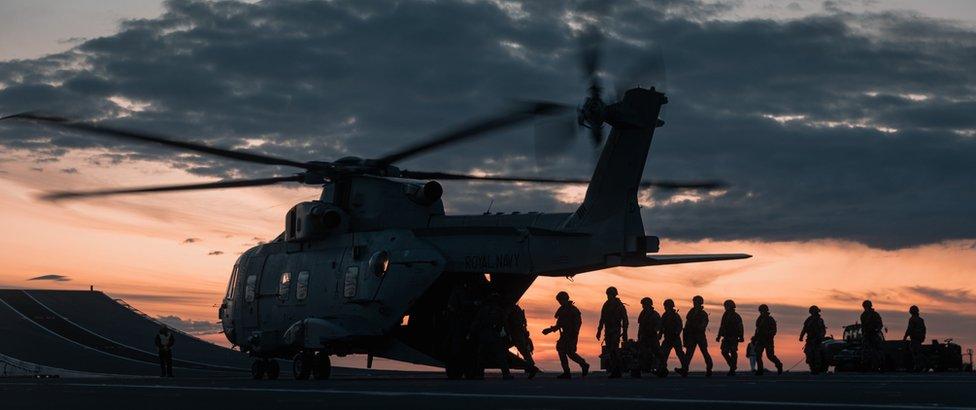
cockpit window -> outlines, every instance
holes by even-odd
[[[308,294],[309,271],[303,271],[298,274],[296,286],[296,299],[300,301],[305,300]]]
[[[239,285],[238,281],[240,276],[245,270],[247,261],[245,256],[241,256],[234,265],[231,276],[230,276],[226,293],[226,299],[231,300],[235,298]]]
[[[233,299],[234,296],[238,274],[239,268],[239,263],[234,265],[232,272],[228,281],[228,285],[227,289],[225,293],[225,299]]]
[[[290,290],[291,277],[291,273],[287,272],[282,273],[279,283],[278,292],[278,298],[282,300],[287,299],[289,288]]]

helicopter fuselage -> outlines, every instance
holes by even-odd
[[[645,235],[637,194],[660,107],[667,101],[664,95],[653,90],[634,89],[627,92],[622,101],[607,107],[607,121],[612,127],[582,204],[572,213],[524,213],[445,216],[441,186],[435,181],[418,181],[378,175],[352,175],[328,181],[320,200],[300,203],[287,212],[284,231],[276,240],[244,251],[234,268],[220,315],[227,339],[253,357],[285,357],[311,351],[340,355],[358,353],[435,366],[444,365],[450,327],[446,313],[452,289],[472,280],[486,281],[508,303],[516,303],[538,276],[567,276],[615,266],[642,266],[745,258],[749,255],[651,255],[658,251],[658,238]]]

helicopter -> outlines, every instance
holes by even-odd
[[[461,285],[484,282],[507,303],[515,304],[539,276],[564,277],[615,267],[639,267],[750,258],[748,254],[659,254],[659,237],[646,235],[637,198],[640,189],[716,189],[725,185],[719,181],[641,181],[654,131],[665,124],[658,116],[669,97],[654,88],[633,87],[619,92],[611,104],[603,101],[594,46],[584,51],[584,73],[590,84],[586,101],[576,112],[579,127],[589,129],[594,144],[602,149],[590,179],[477,175],[401,169],[397,162],[539,118],[563,115],[574,108],[561,103],[531,102],[376,158],[345,157],[334,161],[301,161],[244,151],[219,148],[164,136],[30,112],[1,118],[131,141],[159,144],[176,149],[250,163],[300,169],[293,175],[192,184],[85,191],[51,192],[42,197],[48,200],[79,199],[112,195],[263,186],[285,183],[297,183],[323,187],[320,199],[296,203],[285,215],[283,232],[271,241],[245,250],[234,264],[218,314],[227,340],[253,359],[252,377],[276,379],[281,371],[277,359],[291,359],[295,379],[325,379],[331,376],[333,355],[366,354],[369,367],[375,357],[445,368],[449,377],[473,372],[447,357],[449,325],[444,316],[451,293]],[[572,213],[513,212],[508,214],[446,215],[442,197],[445,188],[438,181],[484,181],[551,184],[588,184],[582,204]],[[609,134],[603,142],[603,125],[610,125]],[[518,368],[519,357],[510,357]]]

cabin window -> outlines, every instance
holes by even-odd
[[[251,275],[247,277],[245,291],[245,300],[248,302],[253,302],[255,298],[255,288],[257,279],[257,275]]]
[[[289,289],[290,289],[291,278],[291,274],[289,272],[281,273],[278,289],[278,297],[281,301],[287,299]]]
[[[344,279],[344,296],[348,298],[355,297],[357,292],[358,281],[359,275],[359,266],[349,266],[346,271]]]
[[[298,274],[296,286],[296,299],[300,301],[305,300],[308,294],[309,271],[303,271]]]

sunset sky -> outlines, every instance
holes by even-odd
[[[749,260],[636,269],[610,269],[567,278],[540,278],[522,300],[543,368],[556,371],[555,338],[538,333],[552,322],[555,292],[567,290],[584,313],[581,350],[593,362],[600,347],[593,336],[606,286],[617,286],[635,324],[641,297],[674,298],[683,315],[695,294],[704,295],[715,335],[725,299],[734,298],[751,333],[758,303],[768,303],[780,326],[777,351],[788,368],[802,358],[798,330],[811,303],[824,308],[829,335],[856,321],[862,299],[870,298],[881,311],[892,339],[903,335],[909,304],[920,305],[931,338],[952,338],[967,348],[976,345],[976,75],[976,4],[966,1],[619,1],[607,15],[607,80],[639,63],[648,48],[660,47],[667,63],[667,125],[657,132],[645,174],[647,178],[722,178],[732,187],[702,195],[645,192],[641,198],[646,233],[662,237],[662,253],[749,252]],[[357,1],[335,3],[142,1],[0,2],[0,115],[39,110],[302,160],[378,155],[524,98],[576,102],[585,96],[574,53],[579,19],[564,2],[495,1],[411,2],[380,6]],[[203,158],[150,145],[120,144],[95,137],[0,123],[0,288],[99,289],[146,312],[202,333],[216,328],[216,311],[237,254],[282,232],[284,214],[294,203],[319,196],[315,187],[279,187],[120,197],[53,204],[36,199],[42,191],[213,181],[221,178],[287,175],[290,170]],[[562,159],[541,166],[534,161],[531,125],[408,161],[405,168],[587,178],[595,158],[582,136]],[[493,211],[568,212],[582,199],[583,188],[445,182],[445,204],[449,213],[481,213],[493,200]],[[716,343],[712,344],[713,359],[724,368]],[[362,366],[362,357],[341,362]]]

